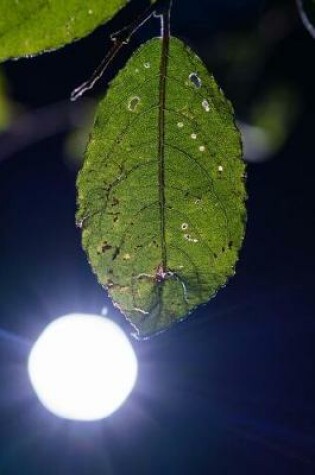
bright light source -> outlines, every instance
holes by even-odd
[[[72,314],[57,319],[47,326],[34,345],[29,356],[28,369],[31,382],[42,404],[50,411],[59,417],[77,420],[97,420],[107,417],[116,410],[126,399],[134,386],[137,375],[137,360],[133,349],[129,341],[121,329],[117,325],[107,318],[93,315],[77,314]]]

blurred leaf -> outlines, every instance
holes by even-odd
[[[260,99],[253,105],[250,116],[250,124],[240,123],[243,139],[245,160],[252,162],[261,162],[269,159],[284,146],[289,136],[296,121],[299,111],[299,102],[296,91],[282,84],[281,86],[273,87],[266,91]]]
[[[7,129],[7,128],[10,124],[12,115],[12,109],[10,101],[7,94],[7,87],[5,78],[0,71],[0,133]]]
[[[86,149],[90,134],[91,129],[93,126],[95,111],[97,103],[92,99],[84,99],[85,106],[84,109],[84,113],[76,126],[69,134],[66,139],[65,144],[65,151],[67,164],[72,168],[77,169],[81,167],[83,160],[84,153]],[[82,100],[80,102],[82,105]]]
[[[254,163],[263,162],[267,160],[272,157],[273,152],[269,137],[267,132],[263,129],[257,126],[252,125],[241,121],[238,121],[237,123],[241,132],[242,136],[244,159],[245,161]]]
[[[106,22],[121,8],[126,4],[129,0],[95,0],[88,2],[81,0],[55,0],[51,1],[43,0],[23,0],[17,1],[1,0],[0,7],[0,61],[12,58],[33,55],[47,50],[56,49],[87,35],[100,25]]]
[[[252,123],[256,126],[261,128],[267,132],[273,149],[278,149],[284,144],[291,130],[291,126],[296,117],[298,107],[296,95],[291,89],[282,86],[271,89],[264,95],[263,99],[256,104],[252,112]]]
[[[298,117],[300,107],[297,91],[285,85],[273,86],[263,93],[258,100],[254,102],[249,115],[249,123],[239,122],[238,124],[242,133],[245,160],[249,162],[262,162],[268,160],[284,146]]]
[[[315,0],[297,0],[297,4],[300,15],[303,22],[305,26],[311,35],[315,38]]]
[[[113,82],[106,97],[99,105],[94,128],[87,150],[85,163],[78,180],[78,225],[83,228],[83,245],[101,284],[106,287],[114,302],[127,317],[141,336],[148,336],[167,328],[187,315],[197,306],[208,301],[234,272],[234,267],[244,235],[245,208],[244,165],[241,159],[240,135],[235,125],[232,107],[197,56],[175,37],[170,43],[170,50],[158,39],[151,40],[138,50]]]

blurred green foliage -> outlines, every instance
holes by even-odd
[[[11,102],[8,95],[8,87],[6,79],[1,70],[0,73],[0,133],[5,131],[10,125],[13,113],[12,106]]]

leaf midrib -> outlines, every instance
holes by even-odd
[[[159,106],[158,129],[158,184],[159,204],[160,222],[161,244],[162,261],[161,264],[163,273],[167,271],[167,252],[166,245],[165,222],[165,201],[166,203],[165,194],[165,123],[166,101],[166,96],[167,74],[169,58],[170,40],[170,35],[165,30],[162,39],[160,70],[159,95]]]

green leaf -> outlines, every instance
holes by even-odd
[[[296,0],[299,12],[304,25],[314,39],[315,37],[315,0]]]
[[[107,95],[99,105],[93,132],[87,149],[85,163],[78,179],[78,225],[83,228],[83,245],[101,284],[106,287],[115,304],[126,316],[142,337],[161,331],[184,318],[197,306],[208,301],[234,272],[234,267],[244,235],[245,210],[244,165],[241,159],[240,135],[235,126],[232,107],[198,57],[179,40],[172,38],[169,46],[160,39],[153,39],[138,50],[112,83]]]
[[[22,0],[18,1],[6,0],[1,0],[0,11],[0,62],[7,59],[32,55],[49,50],[59,48],[80,38],[87,35],[100,25],[106,22],[121,8],[126,4],[129,0],[95,0],[88,2],[81,0]]]

